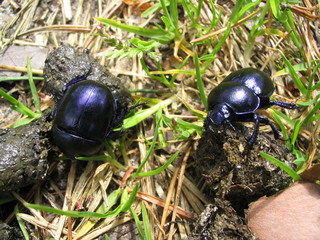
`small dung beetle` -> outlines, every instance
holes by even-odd
[[[269,120],[254,113],[258,109],[268,108],[273,105],[277,105],[289,109],[295,109],[299,108],[295,104],[276,101],[271,101],[270,97],[274,91],[274,86],[272,81],[265,73],[253,68],[245,68],[234,72],[227,76],[217,87],[212,90],[208,96],[208,114],[205,123],[205,127],[212,131],[221,127],[221,125],[226,123],[230,125],[232,121],[254,122],[255,124],[254,130],[252,136],[248,141],[249,147],[253,144],[257,136],[260,123],[267,124],[271,127],[275,138],[279,140],[279,132]]]
[[[53,131],[53,137],[55,142],[66,155],[73,156],[90,156],[96,154],[102,147],[105,139],[113,129],[116,109],[116,101],[108,87],[95,81],[89,80],[78,79],[66,85],[67,88],[56,109],[52,131]]]

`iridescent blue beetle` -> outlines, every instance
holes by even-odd
[[[258,114],[254,113],[257,109],[267,108],[273,105],[277,105],[285,108],[292,109],[298,108],[295,104],[276,101],[271,101],[270,98],[274,91],[274,86],[272,81],[265,73],[253,68],[245,68],[234,72],[227,76],[217,87],[212,90],[208,96],[208,114],[205,123],[205,127],[212,131],[215,129],[219,128],[226,123],[230,125],[232,121],[254,122],[255,124],[253,133],[251,137],[248,141],[249,146],[253,144],[257,136],[260,123],[267,124],[271,127],[275,138],[279,140],[279,132],[271,122],[267,118],[259,116]]]
[[[90,156],[95,154],[102,149],[104,140],[108,137],[113,128],[121,122],[115,121],[116,117],[116,113],[117,103],[115,98],[107,86],[95,81],[89,80],[84,80],[81,78],[68,83],[65,88],[64,94],[55,111],[54,121],[52,130],[54,141],[65,154],[71,156]],[[121,117],[121,121],[125,117]]]

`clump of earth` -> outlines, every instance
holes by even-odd
[[[193,157],[200,168],[202,174],[206,179],[208,186],[206,192],[212,202],[198,219],[193,235],[207,237],[207,239],[255,239],[254,235],[247,228],[245,216],[245,212],[251,202],[258,200],[261,196],[270,196],[289,186],[293,181],[291,177],[276,165],[261,157],[260,152],[267,153],[276,158],[282,161],[294,169],[293,156],[281,141],[276,141],[266,134],[260,133],[252,147],[248,146],[247,139],[251,138],[251,131],[246,127],[239,123],[233,123],[233,128],[227,126],[220,130],[204,130],[203,134],[196,151]]]
[[[0,152],[0,191],[4,192],[16,190],[37,183],[45,178],[48,170],[49,160],[55,154],[51,151],[53,144],[51,134],[52,116],[52,112],[45,112],[41,118],[26,125],[13,129],[0,130],[1,139]],[[87,53],[76,49],[65,43],[51,52],[45,61],[44,74],[45,81],[44,92],[52,97],[57,104],[63,95],[63,87],[70,81],[80,77],[84,77],[88,80],[98,81],[108,86],[117,101],[118,106],[117,111],[119,111],[118,115],[121,116],[121,111],[131,105],[133,100],[128,90],[122,85],[121,80],[110,73],[94,58]]]

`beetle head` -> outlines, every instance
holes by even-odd
[[[218,104],[217,106],[216,104],[208,114],[206,119],[206,123],[207,127],[212,130],[213,128],[216,129],[220,129],[226,123],[230,124],[229,119],[230,121],[231,113],[230,109],[227,105],[223,104]]]

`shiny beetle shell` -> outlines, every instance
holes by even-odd
[[[104,85],[95,81],[87,80],[83,80],[71,85],[69,89],[68,89],[57,107],[53,127],[53,137],[55,142],[63,152],[70,156],[88,156],[96,154],[102,147],[104,139],[107,137],[111,127],[115,112],[115,100],[110,90]]]
[[[215,105],[220,104],[224,104],[231,108],[235,114],[245,114],[250,113],[254,111],[258,108],[260,104],[260,100],[253,92],[253,91],[240,83],[232,82],[223,82],[211,91],[208,97],[208,109],[211,110]]]
[[[250,89],[258,96],[261,98],[268,98],[273,94],[274,90],[274,86],[272,80],[263,72],[257,69],[251,68],[245,68],[234,72],[228,75],[222,82],[222,83],[231,82],[238,82],[244,85]]]

